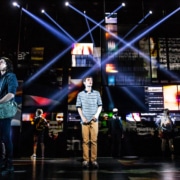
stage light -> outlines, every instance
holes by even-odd
[[[150,10],[149,13],[150,14],[154,13]]]
[[[16,7],[20,7],[20,6],[17,2],[13,2],[12,5]]]
[[[84,9],[84,14],[86,14],[86,11]]]
[[[45,13],[45,10],[43,9],[42,8],[41,13]]]
[[[122,5],[124,8],[126,4],[124,3],[122,3]]]
[[[65,6],[69,6],[69,2],[65,2]]]

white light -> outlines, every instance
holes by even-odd
[[[154,13],[150,10],[149,13],[150,14]]]
[[[18,7],[19,7],[18,3],[17,2],[13,2],[12,5]]]
[[[69,6],[69,2],[65,2],[65,6]]]
[[[84,9],[84,14],[86,14],[86,11]]]
[[[125,3],[122,3],[122,6],[125,6]]]
[[[41,13],[45,13],[45,10],[43,9],[42,8]]]

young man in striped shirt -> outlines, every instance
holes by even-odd
[[[91,162],[93,168],[98,168],[97,157],[97,147],[98,127],[98,119],[100,112],[101,114],[102,106],[102,102],[100,94],[98,91],[92,89],[93,82],[93,78],[90,76],[83,78],[83,83],[85,87],[85,89],[78,94],[77,97],[76,106],[81,119],[82,131],[82,136],[83,142],[82,146],[83,150],[83,162],[82,164],[83,168],[89,168],[90,162]],[[90,143],[91,151],[91,155],[89,158],[89,141]]]

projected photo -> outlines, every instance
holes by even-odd
[[[24,95],[23,98],[24,98],[23,105],[26,106],[43,106],[54,105],[59,103],[58,101],[43,97],[39,96],[28,95]]]
[[[105,68],[106,73],[117,73],[118,71],[118,70],[115,64],[106,64],[106,68],[105,66],[106,70]]]
[[[33,120],[35,116],[35,114],[33,113],[22,113],[22,121],[33,121]]]
[[[96,61],[93,57],[92,55],[72,55],[72,67],[90,67],[94,65]]]
[[[126,115],[126,120],[129,121],[136,122],[140,122],[141,120],[140,113],[130,113]]]
[[[71,103],[75,104],[75,101],[78,93],[82,87],[83,86],[82,81],[82,79],[73,79],[69,78],[69,86],[68,90],[69,88],[68,99],[68,103],[73,104]]]
[[[28,122],[29,121],[33,121],[35,116],[35,112],[33,113],[22,113],[22,121],[24,121]],[[50,118],[49,119],[50,114],[48,112],[44,112],[43,115],[44,119],[45,118],[48,122]]]
[[[68,114],[68,121],[79,121],[80,123],[80,117],[77,111],[71,111],[73,112],[69,111]]]
[[[44,47],[33,47],[31,50],[31,60],[41,61],[45,58],[43,57],[44,55]]]
[[[180,92],[180,86],[174,85],[166,85],[168,86],[163,86],[163,90],[164,102],[164,108],[168,108],[170,110],[179,110],[180,108],[179,108]]]
[[[93,55],[93,43],[74,43],[72,47],[71,54],[78,55]]]
[[[117,22],[117,13],[113,13],[107,12],[105,14],[105,23],[108,24],[116,24]]]

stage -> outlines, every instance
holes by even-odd
[[[97,180],[101,179],[106,180],[152,180],[180,180],[180,160],[178,156],[173,160],[169,157],[163,158],[159,157],[153,158],[143,158],[132,156],[128,157],[124,157],[120,159],[117,159],[109,157],[102,157],[98,158],[99,165],[99,169],[95,170],[96,169],[82,169],[81,165],[81,161],[82,161],[81,157],[71,158],[45,158],[43,159],[39,158],[33,159],[25,157],[25,158],[14,159],[14,166],[15,170],[13,174],[8,175],[0,177],[0,179],[5,179],[12,180],[10,179],[19,180],[29,179],[33,180],[38,179],[36,180],[41,180],[69,179],[67,180],[73,179],[80,180],[78,179],[87,180]]]

